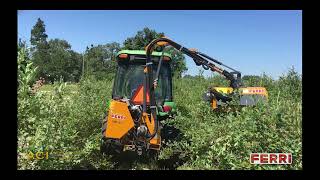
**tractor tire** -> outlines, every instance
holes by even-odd
[[[120,142],[119,140],[103,138],[101,140],[101,145],[100,149],[102,154],[111,155],[116,155],[121,153],[123,149],[123,147]]]
[[[107,128],[108,113],[109,112],[106,112],[103,118],[101,124],[102,122],[102,128],[100,129],[102,129],[101,133],[103,134],[101,134],[103,139],[104,136],[106,135],[104,135]]]

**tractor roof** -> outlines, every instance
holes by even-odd
[[[142,50],[122,50],[117,53],[117,57],[121,54],[137,55],[146,55],[146,51]],[[162,52],[154,52],[156,51],[152,52],[152,56],[159,56],[159,58],[162,54]],[[164,55],[170,57],[168,58],[172,59],[172,56],[170,54],[166,53],[164,53]]]

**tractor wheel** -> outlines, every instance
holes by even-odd
[[[101,147],[100,149],[102,154],[113,155],[120,154],[122,152],[123,148],[123,147],[119,141],[119,140],[103,138],[101,140]]]
[[[158,157],[160,153],[160,151],[152,149],[149,149],[146,154],[149,160],[150,159],[157,160]]]
[[[102,138],[104,138],[106,129],[107,127],[108,113],[109,112],[106,112],[103,119],[102,120]]]

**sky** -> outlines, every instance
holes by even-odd
[[[134,36],[138,30],[142,30],[145,26],[160,32],[164,32],[166,36],[187,48],[195,48],[208,55],[239,71],[244,75],[260,75],[264,73],[276,79],[293,67],[300,73],[302,73],[302,10],[269,10],[265,11],[247,10],[234,10],[230,11],[220,10],[187,10],[183,11],[171,10],[117,10],[113,11],[109,10],[102,11],[90,10],[23,10],[18,12],[18,37],[29,42],[32,27],[34,26],[38,18],[42,19],[46,26],[46,32],[49,39],[57,38],[67,40],[71,45],[73,50],[80,53],[84,52],[86,46],[110,43],[115,42],[122,44],[126,38]],[[192,59],[186,56],[186,62],[188,70],[185,74],[197,75],[202,68],[195,65]],[[204,71],[204,75],[208,76],[212,75],[211,71]]]

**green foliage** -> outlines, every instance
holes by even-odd
[[[84,56],[85,60],[85,75],[88,76],[94,76],[99,80],[101,80],[107,77],[112,76],[113,76],[116,71],[117,67],[117,65],[115,59],[116,53],[120,50],[120,46],[118,43],[114,42],[113,43],[109,43],[104,45],[93,46],[89,49],[88,47]]]
[[[287,74],[282,74],[284,75],[280,76],[279,80],[277,83],[278,91],[283,93],[282,94],[287,98],[292,98],[297,100],[301,99],[302,93],[302,76],[297,73],[294,68],[295,67],[292,67]]]
[[[178,77],[176,78],[181,78],[183,73],[187,71],[189,69],[186,66],[185,57],[182,53],[172,47],[170,47],[166,52],[170,54],[171,54],[172,58],[171,67],[173,71],[173,76]]]
[[[71,50],[71,45],[67,41],[58,39],[54,39],[47,41],[48,35],[46,34],[45,25],[43,21],[39,18],[37,22],[31,31],[31,37],[30,41],[32,46],[31,48],[32,52],[31,60],[33,61],[34,65],[38,67],[37,75],[35,75],[38,80],[41,77],[45,78],[47,81],[51,82],[58,81],[62,77],[64,81],[78,82],[81,76],[82,58],[80,54],[75,52]],[[20,46],[25,46],[25,42],[20,42],[18,46],[18,51]]]
[[[163,33],[158,33],[154,30],[152,30],[146,27],[142,30],[137,32],[137,33],[134,37],[130,37],[128,38],[124,41],[122,49],[135,50],[144,50],[147,45],[154,39],[162,37],[165,34]]]
[[[29,93],[30,93],[32,83],[33,83],[37,68],[35,68],[33,67],[33,63],[28,60],[28,55],[27,57],[28,50],[25,48],[21,48],[18,52],[18,58],[17,56],[18,66],[17,70],[18,78],[18,92],[20,92],[20,94],[26,95]]]
[[[44,44],[46,44],[48,35],[46,33],[44,21],[42,21],[39,17],[37,20],[37,23],[34,25],[32,30],[31,31],[31,37],[30,42],[31,40],[31,45],[39,47],[40,46]]]
[[[211,84],[214,86],[228,87],[230,83],[226,78],[220,75],[215,75],[207,79],[211,82]]]
[[[106,109],[106,103],[111,95],[111,87],[112,83],[110,80],[102,81],[97,81],[93,79],[85,79],[80,82],[79,89],[76,93],[67,93],[66,88],[68,84],[61,81],[54,84],[52,89],[53,93],[47,94],[41,91],[33,95],[29,93],[29,78],[35,74],[35,70],[31,68],[27,68],[27,70],[22,72],[19,71],[18,108],[18,169],[72,169],[84,167],[89,165],[98,168],[102,167],[106,168],[111,167],[108,157],[102,157],[99,152],[100,125],[102,116]],[[40,160],[30,160],[25,156],[30,152],[40,151],[38,150],[49,151],[49,158]],[[18,65],[24,61],[22,49],[18,54]],[[28,63],[27,67],[31,67]]]
[[[45,26],[44,22],[39,18],[38,18],[37,22],[33,27],[31,31],[31,39],[30,37],[31,49],[32,60],[34,64],[34,65],[38,67],[37,77],[46,77],[46,75],[45,64],[49,61],[49,57],[50,58],[48,53],[49,47],[47,40],[48,36],[46,33]]]
[[[80,75],[81,62],[80,60],[81,56],[77,53],[73,52],[71,49],[71,45],[66,41],[64,40],[54,39],[49,41],[49,50],[48,52],[50,57],[45,65],[43,65],[43,69],[45,74],[45,76],[48,80],[52,82],[57,81],[61,78],[62,78],[66,81],[75,81],[79,79],[81,74]]]
[[[205,88],[209,85],[220,86],[219,80],[216,84],[213,80],[217,77],[208,80],[193,78],[184,78],[184,80],[175,83],[175,101],[178,106],[178,114],[172,124],[181,130],[184,138],[178,142],[174,142],[162,150],[162,159],[169,158],[174,152],[181,151],[180,156],[188,158],[183,165],[178,167],[178,169],[302,169],[302,116],[301,79],[297,72],[290,70],[287,74],[281,77],[278,81],[274,81],[265,75],[261,76],[258,81],[250,84],[253,86],[267,86],[269,94],[269,101],[266,105],[261,104],[256,107],[244,107],[241,109],[236,109],[235,112],[223,113],[213,112],[207,103],[202,102],[200,95]],[[249,161],[249,154],[253,152],[292,152],[294,159],[292,165],[269,165],[259,166],[251,165]],[[197,84],[192,87],[192,92],[180,87],[188,87],[189,84]],[[246,79],[245,83],[249,84],[251,80]]]
[[[242,80],[245,86],[262,86],[267,88],[268,89],[273,89],[275,84],[273,79],[270,77],[269,77],[264,73],[263,75],[259,76],[252,76],[248,75],[243,77]]]

